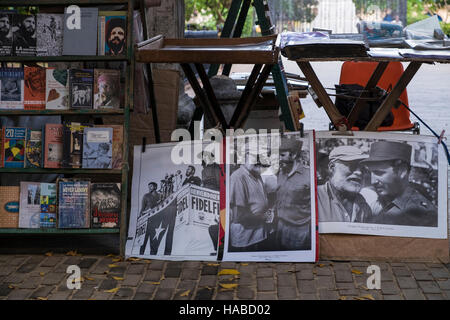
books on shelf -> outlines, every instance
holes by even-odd
[[[24,66],[24,109],[29,110],[41,110],[45,109],[46,83],[46,69],[42,67],[36,66]]]
[[[93,69],[69,69],[69,89],[71,100],[70,108],[75,109],[93,109],[93,79],[94,74]]]
[[[18,186],[0,186],[0,228],[18,228],[20,201],[20,191]]]
[[[42,130],[38,130],[27,128],[26,142],[25,153],[25,157],[24,168],[38,168],[42,167],[42,151],[43,147],[42,142]]]
[[[123,126],[121,125],[97,125],[94,127],[109,127],[113,129],[112,151],[112,169],[121,169],[122,167],[123,153]]]
[[[39,13],[36,16],[37,31],[36,48],[36,56],[62,56],[63,34],[63,25],[64,15],[52,13],[53,14]]]
[[[57,218],[58,228],[90,228],[90,182],[81,180],[64,178],[62,179],[58,179],[58,219]]]
[[[0,24],[3,25],[2,29],[0,32],[0,56],[9,56],[13,55],[13,37],[12,28],[13,12],[11,11],[5,10],[0,13]]]
[[[82,165],[83,168],[110,169],[112,168],[112,150],[113,132],[113,128],[103,127],[105,128],[100,128],[85,128],[84,131],[83,152]]]
[[[21,14],[15,13],[17,14],[13,14],[13,54],[17,56],[36,56],[36,15],[29,15]]]
[[[62,160],[63,154],[63,124],[46,124],[44,130],[44,166],[46,168],[60,168]]]
[[[56,228],[57,214],[57,196],[56,183],[41,183],[40,206],[40,228]]]
[[[3,147],[2,151],[3,155],[3,167],[8,168],[24,168],[25,150],[26,133],[27,129],[22,127],[4,127],[2,132],[3,142]]]
[[[68,75],[68,70],[64,69],[48,68],[46,70],[46,109],[59,110],[65,110],[69,109],[69,98]]]
[[[94,7],[81,7],[81,18],[80,22],[81,28],[69,28],[73,22],[72,14],[65,12],[64,17],[63,44],[63,55],[97,55],[97,30],[98,8]]]
[[[18,228],[40,228],[40,214],[41,210],[40,201],[41,197],[40,193],[41,185],[39,182],[31,182],[22,181],[20,184],[20,196],[19,217]]]
[[[120,109],[120,70],[112,69],[94,69],[94,109],[105,109],[103,108],[112,109]]]
[[[90,124],[66,121],[63,125],[63,149],[62,168],[81,168],[82,160],[83,140],[83,136],[86,129],[91,126]]]
[[[24,103],[24,73],[23,68],[0,68],[0,109],[24,109],[23,101]]]
[[[91,194],[90,198],[91,204],[91,228],[115,228],[119,227],[119,220],[121,209],[121,187],[120,183],[91,183]]]
[[[126,54],[126,47],[127,31],[126,19],[127,11],[99,11],[98,24],[98,55],[107,55],[111,56],[124,55]]]

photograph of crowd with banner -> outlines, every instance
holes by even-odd
[[[319,260],[319,234],[349,234],[437,239],[447,239],[447,163],[443,149],[435,137],[397,133],[357,132],[341,135],[337,132],[306,131],[300,132],[228,136],[214,148],[209,148],[206,141],[188,141],[135,147],[134,154],[131,207],[126,256],[167,260],[313,262]]]

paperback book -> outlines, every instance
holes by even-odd
[[[20,201],[20,191],[19,186],[0,186],[0,228],[18,228]]]
[[[46,83],[46,69],[42,67],[36,66],[24,66],[24,109],[33,110],[41,110],[45,109]]]
[[[35,15],[15,14],[13,16],[13,47],[14,55],[19,56],[36,56],[36,19]]]
[[[18,228],[40,228],[40,189],[41,187],[39,182],[30,182],[20,181],[20,198],[19,217]]]
[[[121,187],[120,183],[92,183],[91,188],[91,228],[117,228],[119,225],[119,218],[121,210]]]
[[[126,37],[127,39],[126,15],[126,11],[100,11],[98,19],[98,55],[109,55],[114,56],[126,54]]]
[[[70,105],[72,109],[93,109],[93,86],[94,74],[93,69],[69,69],[69,89],[71,100],[71,105]]]
[[[112,69],[94,69],[94,109],[120,109],[120,70]]]
[[[58,179],[58,228],[90,228],[90,182],[73,179]]]
[[[41,183],[40,208],[40,228],[56,228],[57,212],[57,196],[56,183]]]
[[[81,13],[80,28],[76,28],[73,24],[72,13],[65,12],[64,16],[63,37],[63,55],[97,55],[97,32],[98,8],[92,7],[81,7]]]
[[[27,129],[19,127],[4,127],[2,135],[3,137],[3,159],[4,161],[3,166],[6,168],[24,168],[25,151],[26,137],[26,133]]]
[[[45,138],[44,139],[44,168],[60,168],[62,160],[63,152],[63,124],[45,124],[44,134]]]
[[[24,109],[24,73],[23,68],[0,68],[0,86],[1,90],[0,95],[0,109]]]
[[[85,128],[92,126],[89,124],[84,124],[76,122],[65,122],[63,125],[63,149],[62,168],[80,168],[82,163],[83,137]]]
[[[94,127],[99,127],[103,128],[110,127],[113,129],[112,154],[112,169],[121,169],[122,167],[123,151],[123,126],[121,125],[97,125]]]
[[[1,24],[0,31],[0,56],[12,56],[13,52],[13,37],[12,26],[13,12],[9,12],[5,10],[0,12],[0,26]]]
[[[42,167],[42,130],[38,130],[27,128],[26,146],[25,151],[25,159],[24,168],[38,168]]]
[[[36,56],[62,56],[63,38],[63,26],[64,14],[50,14],[38,13],[36,16],[37,29],[36,50]]]
[[[96,128],[85,128],[84,136],[82,166],[83,168],[112,169],[112,150],[113,128]]]
[[[69,109],[69,98],[68,75],[68,70],[64,69],[48,68],[46,70],[46,109],[61,110],[65,110]]]

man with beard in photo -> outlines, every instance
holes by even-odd
[[[372,187],[378,196],[375,207],[380,209],[374,211],[373,223],[418,226],[436,227],[438,222],[437,213],[437,209],[435,205],[410,184],[409,179],[411,168],[410,162],[411,160],[412,146],[407,143],[392,141],[378,141],[371,144],[369,157],[361,162],[367,167],[371,174],[371,181]]]
[[[36,47],[36,27],[35,16],[24,16],[24,18],[19,25],[17,30],[14,33],[14,44],[15,50],[21,49],[34,48]]]
[[[318,194],[318,206],[319,222],[367,222],[371,217],[371,210],[361,193],[363,173],[360,164],[362,160],[368,158],[359,149],[353,146],[340,146],[335,148],[330,152],[328,168],[329,172],[329,179],[325,184],[318,186],[317,190]]]
[[[121,55],[125,55],[126,34],[125,19],[119,18],[114,18],[107,21],[106,32],[106,42],[108,46],[109,50],[104,54],[114,56]]]
[[[1,48],[4,47],[11,47],[12,45],[13,40],[12,36],[10,19],[9,15],[5,14],[0,14],[0,55],[2,55],[2,51],[5,50],[4,54],[12,54],[9,52],[5,52],[8,50],[5,48]]]

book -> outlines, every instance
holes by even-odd
[[[126,54],[126,44],[127,32],[126,17],[127,13],[124,11],[100,11],[98,19],[98,55],[109,55],[114,56]]]
[[[85,128],[83,146],[82,168],[112,169],[112,150],[113,128],[103,127],[105,128]]]
[[[23,68],[0,68],[0,85],[1,89],[0,96],[0,109],[24,109],[24,75]]]
[[[69,69],[69,84],[70,102],[71,100],[70,108],[75,109],[93,109],[93,78],[94,74],[93,69]]]
[[[56,183],[41,183],[40,206],[40,228],[56,228],[57,212],[57,196]]]
[[[30,15],[20,14],[16,13],[18,14],[13,14],[13,54],[17,56],[36,56],[36,15]]]
[[[20,191],[19,186],[0,186],[0,228],[18,228],[20,201]]]
[[[120,107],[120,70],[112,69],[94,69],[94,109],[119,109]]]
[[[30,182],[20,181],[20,196],[19,217],[18,228],[40,228],[40,197],[41,199],[40,191],[41,187],[39,182]]]
[[[46,70],[46,109],[63,110],[69,109],[69,98],[68,75],[68,70],[64,69],[48,68]]]
[[[63,178],[65,179],[58,179],[58,215],[57,219],[59,228],[90,228],[90,182],[80,180]]]
[[[44,128],[44,168],[60,168],[62,160],[63,152],[63,124],[46,124]]]
[[[46,69],[42,67],[36,66],[24,66],[24,109],[31,110],[41,110],[45,109],[46,85]]]
[[[64,14],[50,14],[38,13],[36,16],[37,31],[36,48],[36,56],[62,56],[63,40],[63,26]]]
[[[0,25],[2,25],[0,32],[0,56],[13,56],[13,38],[12,25],[13,13],[6,10],[0,12]]]
[[[112,169],[121,169],[122,167],[123,155],[123,126],[121,125],[95,125],[95,127],[109,127],[113,128],[113,132],[112,153]]]
[[[63,55],[97,55],[97,30],[98,8],[92,7],[82,7],[80,11],[81,15],[80,28],[73,27],[72,24],[73,23],[72,14],[65,11],[64,17],[63,42]]]
[[[92,183],[91,186],[91,228],[117,228],[119,225],[119,220],[121,209],[121,187],[120,183]]]
[[[68,121],[63,123],[63,147],[62,168],[81,168],[82,160],[83,136],[85,128],[92,126],[89,124],[74,122],[70,122]]]
[[[25,153],[26,135],[26,128],[20,127],[4,127],[2,135],[3,137],[3,166],[6,168],[24,168]]]
[[[24,168],[38,168],[42,167],[42,130],[38,130],[27,128],[26,144],[25,153],[25,157]]]

